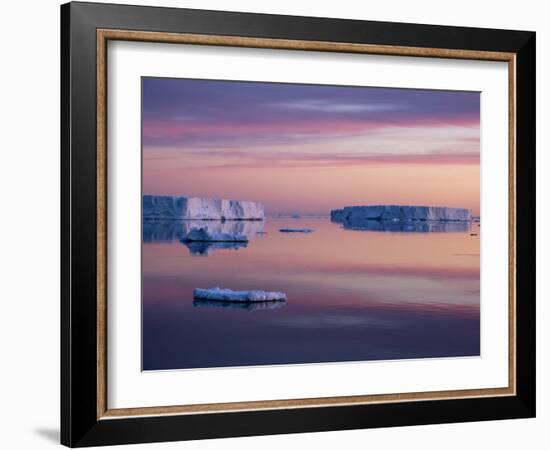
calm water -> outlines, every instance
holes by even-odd
[[[193,221],[181,223],[143,223],[143,370],[255,365],[466,356],[480,355],[479,281],[479,240],[477,223],[471,227],[382,231],[370,226],[363,229],[346,229],[326,218],[269,218],[264,222],[210,222],[205,224],[222,231],[236,231],[247,234],[251,242],[236,248],[226,244],[206,245],[202,244],[184,245],[177,240],[189,226],[205,225]],[[207,288],[216,286],[240,290],[256,289],[282,291],[287,294],[288,302],[247,307],[209,302],[193,302],[192,292],[195,287]],[[315,229],[311,234],[278,232],[283,227]]]

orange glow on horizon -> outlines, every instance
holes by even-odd
[[[162,195],[183,195],[252,200],[264,203],[267,214],[297,212],[305,214],[326,213],[333,209],[349,205],[382,204],[402,204],[459,207],[469,208],[475,216],[480,214],[480,164],[393,164],[340,165],[284,167],[275,166],[239,167],[166,168],[148,164],[144,164],[144,193]]]

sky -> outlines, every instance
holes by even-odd
[[[480,96],[478,92],[447,91],[251,82],[155,78],[142,80],[143,120],[143,194],[196,196],[258,201],[263,203],[268,214],[291,213],[316,214],[349,205],[392,204],[462,207],[471,209],[473,214],[479,214],[480,180]]]

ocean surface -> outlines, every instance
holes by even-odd
[[[202,222],[143,222],[143,264],[142,352],[143,370],[161,370],[218,367],[471,356],[480,355],[480,287],[479,224],[445,227],[392,227],[386,230],[378,224],[348,229],[326,217],[279,218],[257,222],[250,221]],[[192,289],[214,287],[242,290],[260,289],[286,292],[287,302],[249,305],[193,301]],[[245,233],[249,238],[248,245],[180,243],[179,239],[189,227],[207,226],[217,231]],[[313,228],[313,233],[281,233],[280,228]]]

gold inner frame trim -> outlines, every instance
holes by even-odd
[[[123,417],[189,414],[336,406],[413,401],[509,396],[516,395],[516,236],[515,232],[516,210],[515,132],[516,128],[516,53],[452,49],[397,46],[332,42],[241,37],[237,36],[207,35],[106,29],[97,29],[97,36],[97,243],[97,419],[114,419]],[[107,197],[107,45],[109,40],[240,47],[386,55],[497,61],[507,62],[509,77],[509,128],[508,132],[509,184],[509,232],[508,236],[509,254],[509,298],[508,387],[496,388],[347,396],[202,404],[109,409],[107,402]]]

